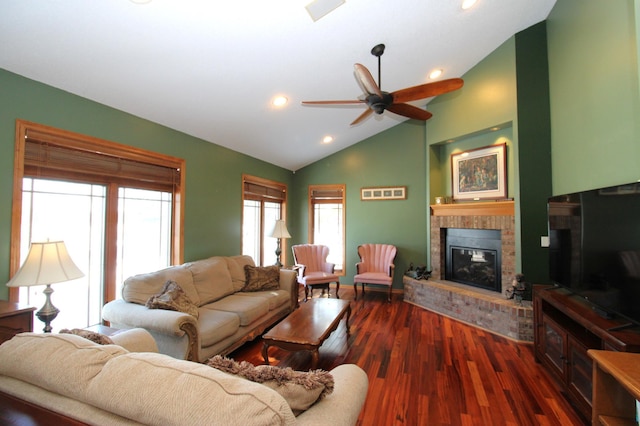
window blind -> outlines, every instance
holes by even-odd
[[[97,182],[114,182],[126,185],[132,185],[172,191],[180,184],[181,174],[179,169],[162,165],[129,159],[103,152],[67,146],[56,140],[42,141],[37,139],[37,133],[30,132],[27,137],[25,145],[24,166],[24,175],[32,177],[59,178],[64,177],[72,178],[76,176],[86,180]]]
[[[283,185],[271,184],[252,179],[246,176],[243,183],[244,187],[244,195],[245,199],[266,200],[276,202],[285,202],[286,198],[286,187]]]

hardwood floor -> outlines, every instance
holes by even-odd
[[[368,373],[369,388],[366,402],[358,421],[360,425],[586,425],[564,398],[553,381],[535,361],[532,344],[518,343],[434,313],[402,301],[401,296],[395,294],[391,304],[387,303],[385,293],[368,291],[355,302],[352,288],[343,288],[340,292],[341,299],[352,300],[351,333],[347,338],[344,320],[321,348],[318,368],[329,370],[335,366],[345,363],[356,363]],[[271,347],[269,354],[271,364],[307,371],[312,356],[305,352],[293,353]],[[255,364],[263,363],[261,353],[262,343],[259,337],[228,356],[238,360],[245,360]]]

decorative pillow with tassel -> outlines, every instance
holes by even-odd
[[[320,370],[305,372],[296,371],[290,368],[281,368],[276,366],[264,365],[255,366],[247,361],[237,362],[228,358],[217,355],[204,362],[205,364],[224,372],[242,377],[248,380],[260,383],[276,391],[285,399],[296,416],[309,408],[316,402],[333,392],[334,386],[333,376],[328,371]]]
[[[198,308],[189,298],[183,289],[174,281],[168,280],[159,294],[150,297],[145,306],[150,309],[163,309],[181,312],[189,314],[197,318],[199,315]]]
[[[73,329],[64,329],[60,330],[59,334],[72,334],[77,335],[98,344],[103,345],[107,345],[115,343],[107,336],[96,332],[87,330],[75,328]]]

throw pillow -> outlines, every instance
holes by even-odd
[[[145,306],[150,309],[163,309],[181,312],[189,314],[197,318],[199,314],[197,306],[193,303],[180,286],[174,281],[168,280],[159,294],[150,297]]]
[[[205,364],[227,373],[243,377],[248,380],[260,383],[276,391],[286,400],[294,414],[298,415],[326,396],[333,392],[334,384],[333,376],[328,371],[320,370],[305,372],[296,371],[290,368],[281,368],[276,366],[264,365],[255,366],[247,361],[237,362],[228,358],[217,355],[207,360]]]
[[[114,343],[108,336],[92,331],[75,328],[73,329],[64,329],[60,330],[59,334],[74,334],[89,340],[93,342],[101,345],[105,345],[114,344]]]
[[[241,291],[246,292],[251,292],[267,290],[278,289],[279,287],[280,268],[276,265],[267,267],[256,267],[248,265],[245,265],[246,282]]]

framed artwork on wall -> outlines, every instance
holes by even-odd
[[[506,161],[506,144],[502,143],[458,153],[451,154],[452,186],[453,200],[491,200],[507,198]]]
[[[365,201],[368,200],[403,200],[407,198],[406,191],[406,186],[397,186],[393,187],[365,187],[361,188],[361,200]]]

